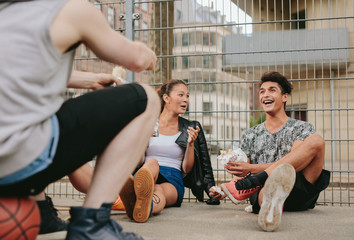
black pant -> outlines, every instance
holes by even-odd
[[[147,96],[143,88],[137,84],[128,84],[117,87],[111,87],[91,92],[79,97],[66,101],[56,114],[59,122],[60,133],[58,145],[55,156],[51,165],[44,170],[20,182],[10,185],[4,186],[0,186],[0,196],[25,196],[37,194],[44,190],[47,185],[71,173],[95,157],[103,152],[105,148],[118,133],[130,122],[136,117],[145,111],[147,103]]]
[[[305,178],[301,172],[296,173],[296,180],[293,188],[285,202],[283,210],[286,211],[301,211],[314,208],[317,200],[321,191],[325,189],[329,184],[330,176],[330,172],[323,169],[319,177],[316,182],[312,184]],[[250,197],[250,201],[253,206],[253,212],[258,213],[260,209],[258,202],[258,197],[259,191]]]

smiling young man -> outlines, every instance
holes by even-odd
[[[323,169],[325,143],[322,137],[315,133],[314,127],[310,123],[290,118],[286,115],[285,106],[292,89],[290,82],[284,76],[277,72],[267,72],[262,75],[259,85],[259,101],[266,114],[266,121],[246,131],[241,140],[241,148],[246,154],[248,158],[248,163],[235,162],[225,166],[227,172],[243,179],[234,182],[226,183],[221,186],[226,195],[235,202],[250,198],[254,213],[259,213],[258,224],[264,231],[274,231],[280,226],[282,211],[300,211],[314,208],[320,192],[328,186],[330,173]],[[213,192],[215,198],[222,198],[221,196]]]

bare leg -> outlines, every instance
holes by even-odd
[[[154,90],[150,87],[143,85],[144,88],[148,97],[148,100],[145,112],[138,116],[125,127],[110,143],[99,158],[97,160],[94,174],[91,185],[84,203],[84,207],[99,208],[103,202],[114,202],[123,185],[129,177],[130,173],[134,170],[145,150],[148,140],[152,133],[152,130],[160,111],[160,101]]]
[[[153,203],[153,208],[152,213],[156,214],[161,212],[166,206],[170,206],[176,203],[177,202],[178,194],[176,189],[172,184],[168,183],[164,183],[160,184],[155,184],[154,190]],[[155,159],[149,159],[143,166],[143,168],[147,168],[152,172],[155,182],[156,182],[159,172],[159,168],[158,161]]]
[[[320,175],[322,170],[324,161],[325,143],[322,137],[316,134],[310,136],[300,143],[294,144],[290,153],[285,156],[278,161],[273,163],[272,165],[265,170],[269,176],[274,169],[281,164],[285,163],[289,163],[294,167],[296,172],[302,172],[305,177],[309,182],[313,184],[317,179]]]
[[[320,175],[322,171],[324,161],[325,143],[321,136],[316,134],[312,135],[299,144],[294,144],[291,152],[287,155],[278,161],[273,164],[265,170],[269,176],[273,170],[278,166],[283,163],[289,163],[294,167],[296,172],[302,172],[307,181],[313,184],[317,180]],[[260,206],[261,206],[263,197],[263,189],[261,189],[259,193],[258,200]]]
[[[79,191],[83,193],[87,193],[90,187],[92,179],[94,172],[94,168],[88,163],[87,163],[69,175],[69,179],[73,186]]]
[[[152,158],[150,159],[146,162],[144,164],[142,167],[142,168],[146,168],[150,170],[153,176],[154,180],[155,184],[156,183],[158,176],[159,172],[159,168],[158,161],[156,159]]]

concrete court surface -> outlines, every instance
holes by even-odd
[[[331,240],[354,239],[354,207],[342,206],[316,206],[315,209],[302,212],[285,212],[282,218],[282,222],[279,228],[276,232],[263,232],[257,225],[257,215],[245,212],[244,209],[248,204],[243,204],[235,205],[229,202],[223,202],[218,206],[209,206],[204,203],[184,202],[181,208],[168,208],[163,210],[161,214],[152,217],[145,223],[136,223],[130,220],[125,214],[125,212],[115,211],[112,214],[112,218],[118,221],[123,227],[124,231],[132,231],[148,239],[165,240],[178,240],[183,239],[188,240],[211,239],[215,240],[248,239],[262,240],[267,239],[275,240],[294,239],[306,240],[311,239]],[[68,208],[59,206],[81,205],[82,200],[53,198],[53,202],[60,208],[59,217],[64,218],[69,217]],[[41,235],[36,239],[43,240],[54,240],[65,239],[65,232]]]

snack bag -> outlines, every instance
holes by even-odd
[[[213,186],[212,189],[216,192],[222,195],[223,196],[225,196],[225,194],[221,189],[221,188],[217,186]]]
[[[225,151],[221,150],[220,153],[220,154],[217,158],[222,164],[226,165],[229,161],[246,162],[247,162],[247,157],[245,153],[239,148],[238,148],[235,150],[230,149]]]

